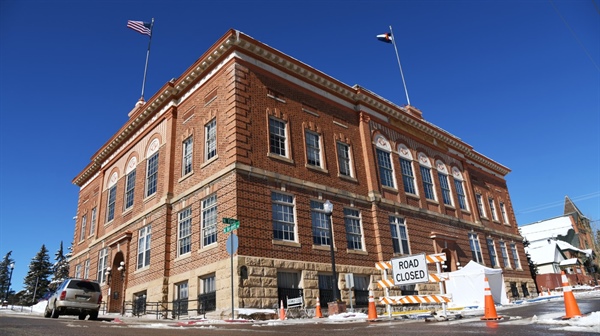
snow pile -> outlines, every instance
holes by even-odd
[[[545,318],[539,318],[535,315],[532,319],[532,322],[539,324],[556,325],[564,327],[554,328],[551,330],[579,331],[600,333],[600,312],[593,312],[586,316],[582,317],[578,317],[565,320],[560,319],[560,316],[556,317],[548,315],[545,316]]]
[[[328,319],[333,320],[339,321],[342,320],[346,321],[349,320],[360,320],[367,319],[367,315],[363,313],[350,313],[346,312],[344,313],[337,314],[329,316],[328,315]]]

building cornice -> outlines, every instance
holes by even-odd
[[[204,77],[225,60],[228,54],[235,50],[257,59],[271,67],[303,80],[326,92],[325,98],[333,99],[330,94],[348,102],[357,111],[362,110],[361,106],[365,106],[386,117],[396,119],[429,135],[462,153],[468,158],[502,175],[506,175],[510,170],[494,161],[472,150],[470,146],[458,138],[421,118],[415,117],[414,106],[402,107],[395,104],[358,85],[350,86],[298,60],[291,57],[236,30],[230,30],[177,79],[173,79],[167,83],[151,98],[145,103],[139,107],[138,111],[133,113],[129,121],[96,153],[92,157],[91,162],[72,182],[80,187],[101,168],[103,163],[133,134],[149,121],[161,109],[170,103],[176,106],[187,97],[185,93],[191,90]]]

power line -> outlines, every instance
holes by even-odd
[[[522,214],[534,212],[551,208],[563,205],[564,204],[564,200],[560,200],[562,201],[556,201],[524,209],[516,212],[516,214]],[[585,200],[593,198],[600,196],[600,192],[594,192],[592,193],[578,196],[571,198],[570,198],[573,202],[578,201]]]
[[[552,0],[548,0],[561,19],[573,36],[590,60],[599,72],[600,68],[596,63],[583,44],[580,40],[577,35],[559,11]],[[596,5],[593,1],[592,2]]]

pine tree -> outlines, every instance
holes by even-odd
[[[61,241],[59,249],[55,254],[55,263],[53,267],[53,276],[49,286],[49,290],[55,290],[60,284],[64,280],[69,277],[69,267],[68,258],[71,254],[64,255],[63,248],[63,242]]]
[[[49,278],[52,273],[52,265],[49,259],[48,251],[45,245],[42,245],[40,250],[32,260],[29,266],[29,270],[24,280],[24,287],[27,294],[21,303],[31,303],[35,304],[39,298],[41,298],[49,289],[50,282]]]
[[[6,292],[9,291],[9,284],[10,268],[10,264],[15,261],[10,257],[12,252],[13,251],[9,251],[0,263],[0,301],[4,300],[6,296]]]

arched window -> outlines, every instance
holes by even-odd
[[[400,156],[400,163],[404,188],[404,191],[407,193],[416,195],[418,194],[417,189],[415,183],[415,177],[413,167],[413,157],[411,152],[405,144],[399,144],[398,147],[398,152]]]
[[[108,186],[107,209],[107,213],[106,222],[110,222],[114,219],[115,209],[116,197],[116,193],[118,177],[118,173],[114,172],[111,176],[109,180]]]
[[[438,174],[438,178],[440,186],[442,193],[442,197],[444,204],[451,206],[453,205],[449,181],[448,176],[448,171],[445,164],[440,160],[436,160],[436,166]]]
[[[432,200],[436,200],[433,180],[431,172],[431,164],[429,158],[423,153],[418,153],[418,159],[420,167],[420,171],[422,178],[423,187],[426,199]]]
[[[379,134],[375,138],[376,152],[377,160],[379,168],[380,177],[382,185],[388,187],[392,188],[396,188],[395,183],[393,167],[391,159],[391,147],[389,141]]]
[[[149,145],[146,157],[147,159],[146,184],[146,191],[145,196],[148,197],[156,193],[157,189],[158,172],[159,156],[159,149],[160,143],[158,139],[154,139]]]
[[[466,198],[466,195],[464,187],[464,182],[462,174],[460,170],[456,167],[452,167],[452,173],[454,180],[454,184],[456,191],[459,205],[460,209],[464,210],[468,210],[468,206]]]

